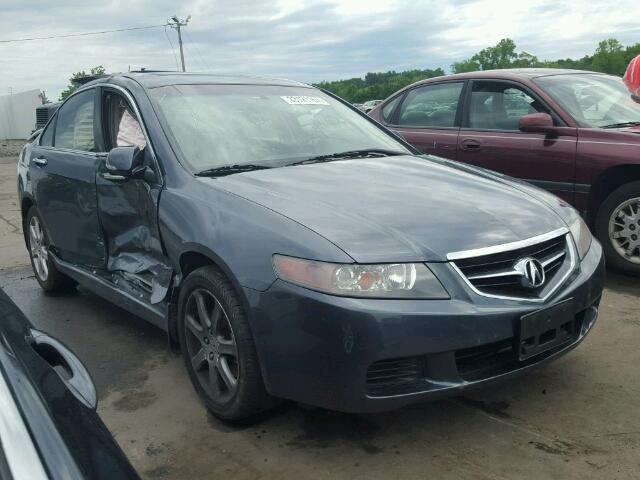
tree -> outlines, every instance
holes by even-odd
[[[608,39],[601,41],[593,55],[587,55],[579,59],[564,59],[540,61],[536,56],[526,52],[517,52],[515,41],[508,39],[503,39],[497,45],[483,49],[469,58],[451,65],[452,73],[459,73],[480,70],[510,68],[528,68],[537,67],[560,68],[584,70],[590,70],[622,76],[630,60],[640,53],[640,43],[626,48],[616,39]]]
[[[523,51],[517,54],[517,58],[512,64],[513,67],[520,68],[531,68],[540,66],[541,63],[536,56],[535,56]]]
[[[516,53],[516,43],[511,39],[507,38],[501,40],[496,46],[484,48],[469,59],[454,63],[451,66],[453,73],[460,73],[481,70],[512,68],[517,67],[521,68],[538,66],[540,62],[537,57],[526,52]]]
[[[600,42],[593,57],[592,64],[592,68],[599,72],[622,76],[624,73],[628,64],[629,60],[626,59],[624,48],[618,40],[611,38]]]
[[[480,70],[480,64],[475,60],[471,59],[467,59],[460,62],[456,62],[451,65],[451,69],[453,74],[471,72]]]
[[[408,85],[423,79],[446,75],[444,70],[440,68],[422,70],[418,69],[401,72],[390,71],[386,72],[370,72],[366,74],[364,78],[356,78],[327,82],[321,82],[315,86],[328,90],[346,100],[357,103],[375,99],[384,99],[398,90]]]
[[[61,92],[59,100],[62,101],[64,100],[77,90],[81,84],[78,80],[89,75],[91,76],[96,76],[105,74],[106,70],[101,64],[99,66],[91,68],[90,73],[88,74],[83,70],[72,75],[69,81],[70,82],[66,89]]]
[[[539,60],[537,56],[524,51],[518,52],[514,40],[503,39],[495,46],[484,48],[469,58],[452,64],[451,69],[453,73],[460,73],[491,69],[544,67],[599,71],[616,75],[623,75],[627,65],[631,59],[640,54],[640,43],[630,46],[624,47],[615,38],[601,41],[593,55],[586,55],[579,59]],[[384,99],[405,86],[426,78],[444,75],[444,71],[438,68],[434,69],[404,71],[372,72],[367,73],[364,78],[359,78],[319,83],[319,87],[324,88],[351,102],[361,102],[374,99]]]
[[[512,66],[513,61],[517,58],[516,45],[514,41],[510,39],[502,39],[496,46],[483,49],[472,57],[480,66],[480,70],[499,69],[508,68]]]

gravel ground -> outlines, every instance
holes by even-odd
[[[22,147],[26,142],[23,140],[0,140],[0,158],[4,158],[9,157],[13,160],[19,153]]]

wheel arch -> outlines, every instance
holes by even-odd
[[[28,213],[31,207],[35,205],[34,199],[28,194],[24,193],[21,199],[21,214],[23,234],[24,239],[26,245],[27,241],[27,233],[26,222]]]
[[[177,258],[178,273],[175,279],[171,294],[170,301],[171,306],[169,310],[168,321],[168,332],[170,345],[172,349],[179,350],[178,334],[177,329],[178,303],[179,294],[181,286],[187,276],[192,272],[198,268],[206,266],[213,266],[223,274],[231,283],[237,295],[248,318],[250,318],[250,311],[248,301],[242,287],[233,273],[226,263],[214,252],[205,246],[198,244],[186,244]]]
[[[640,181],[640,164],[635,165],[623,165],[609,168],[598,176],[595,183],[591,186],[588,203],[588,218],[590,226],[594,226],[599,209],[601,205],[611,193],[621,186],[631,182]]]

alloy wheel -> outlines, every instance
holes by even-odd
[[[211,292],[202,288],[194,290],[189,296],[186,305],[184,320],[185,338],[189,358],[194,371],[203,389],[217,402],[226,403],[233,397],[238,388],[239,372],[238,351],[233,331],[227,314],[220,303]]]
[[[49,275],[48,256],[48,252],[43,229],[38,217],[33,215],[29,223],[29,246],[35,272],[38,277],[42,282],[46,282]]]
[[[609,237],[615,251],[626,260],[635,264],[640,264],[640,198],[633,198],[627,200],[614,209],[609,221]]]

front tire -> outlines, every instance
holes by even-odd
[[[25,224],[27,244],[32,266],[36,279],[43,290],[50,293],[57,293],[73,291],[77,285],[75,281],[58,270],[52,260],[49,254],[49,241],[40,216],[35,206],[32,206],[28,211]]]
[[[619,271],[636,276],[640,276],[640,182],[636,181],[624,185],[613,191],[602,204],[598,212],[595,225],[596,235],[601,240],[608,265]]]
[[[190,379],[204,404],[215,416],[228,421],[238,421],[254,416],[272,406],[273,402],[265,390],[255,346],[248,322],[238,297],[228,279],[212,265],[194,270],[185,280],[180,290],[178,328],[181,350]]]

